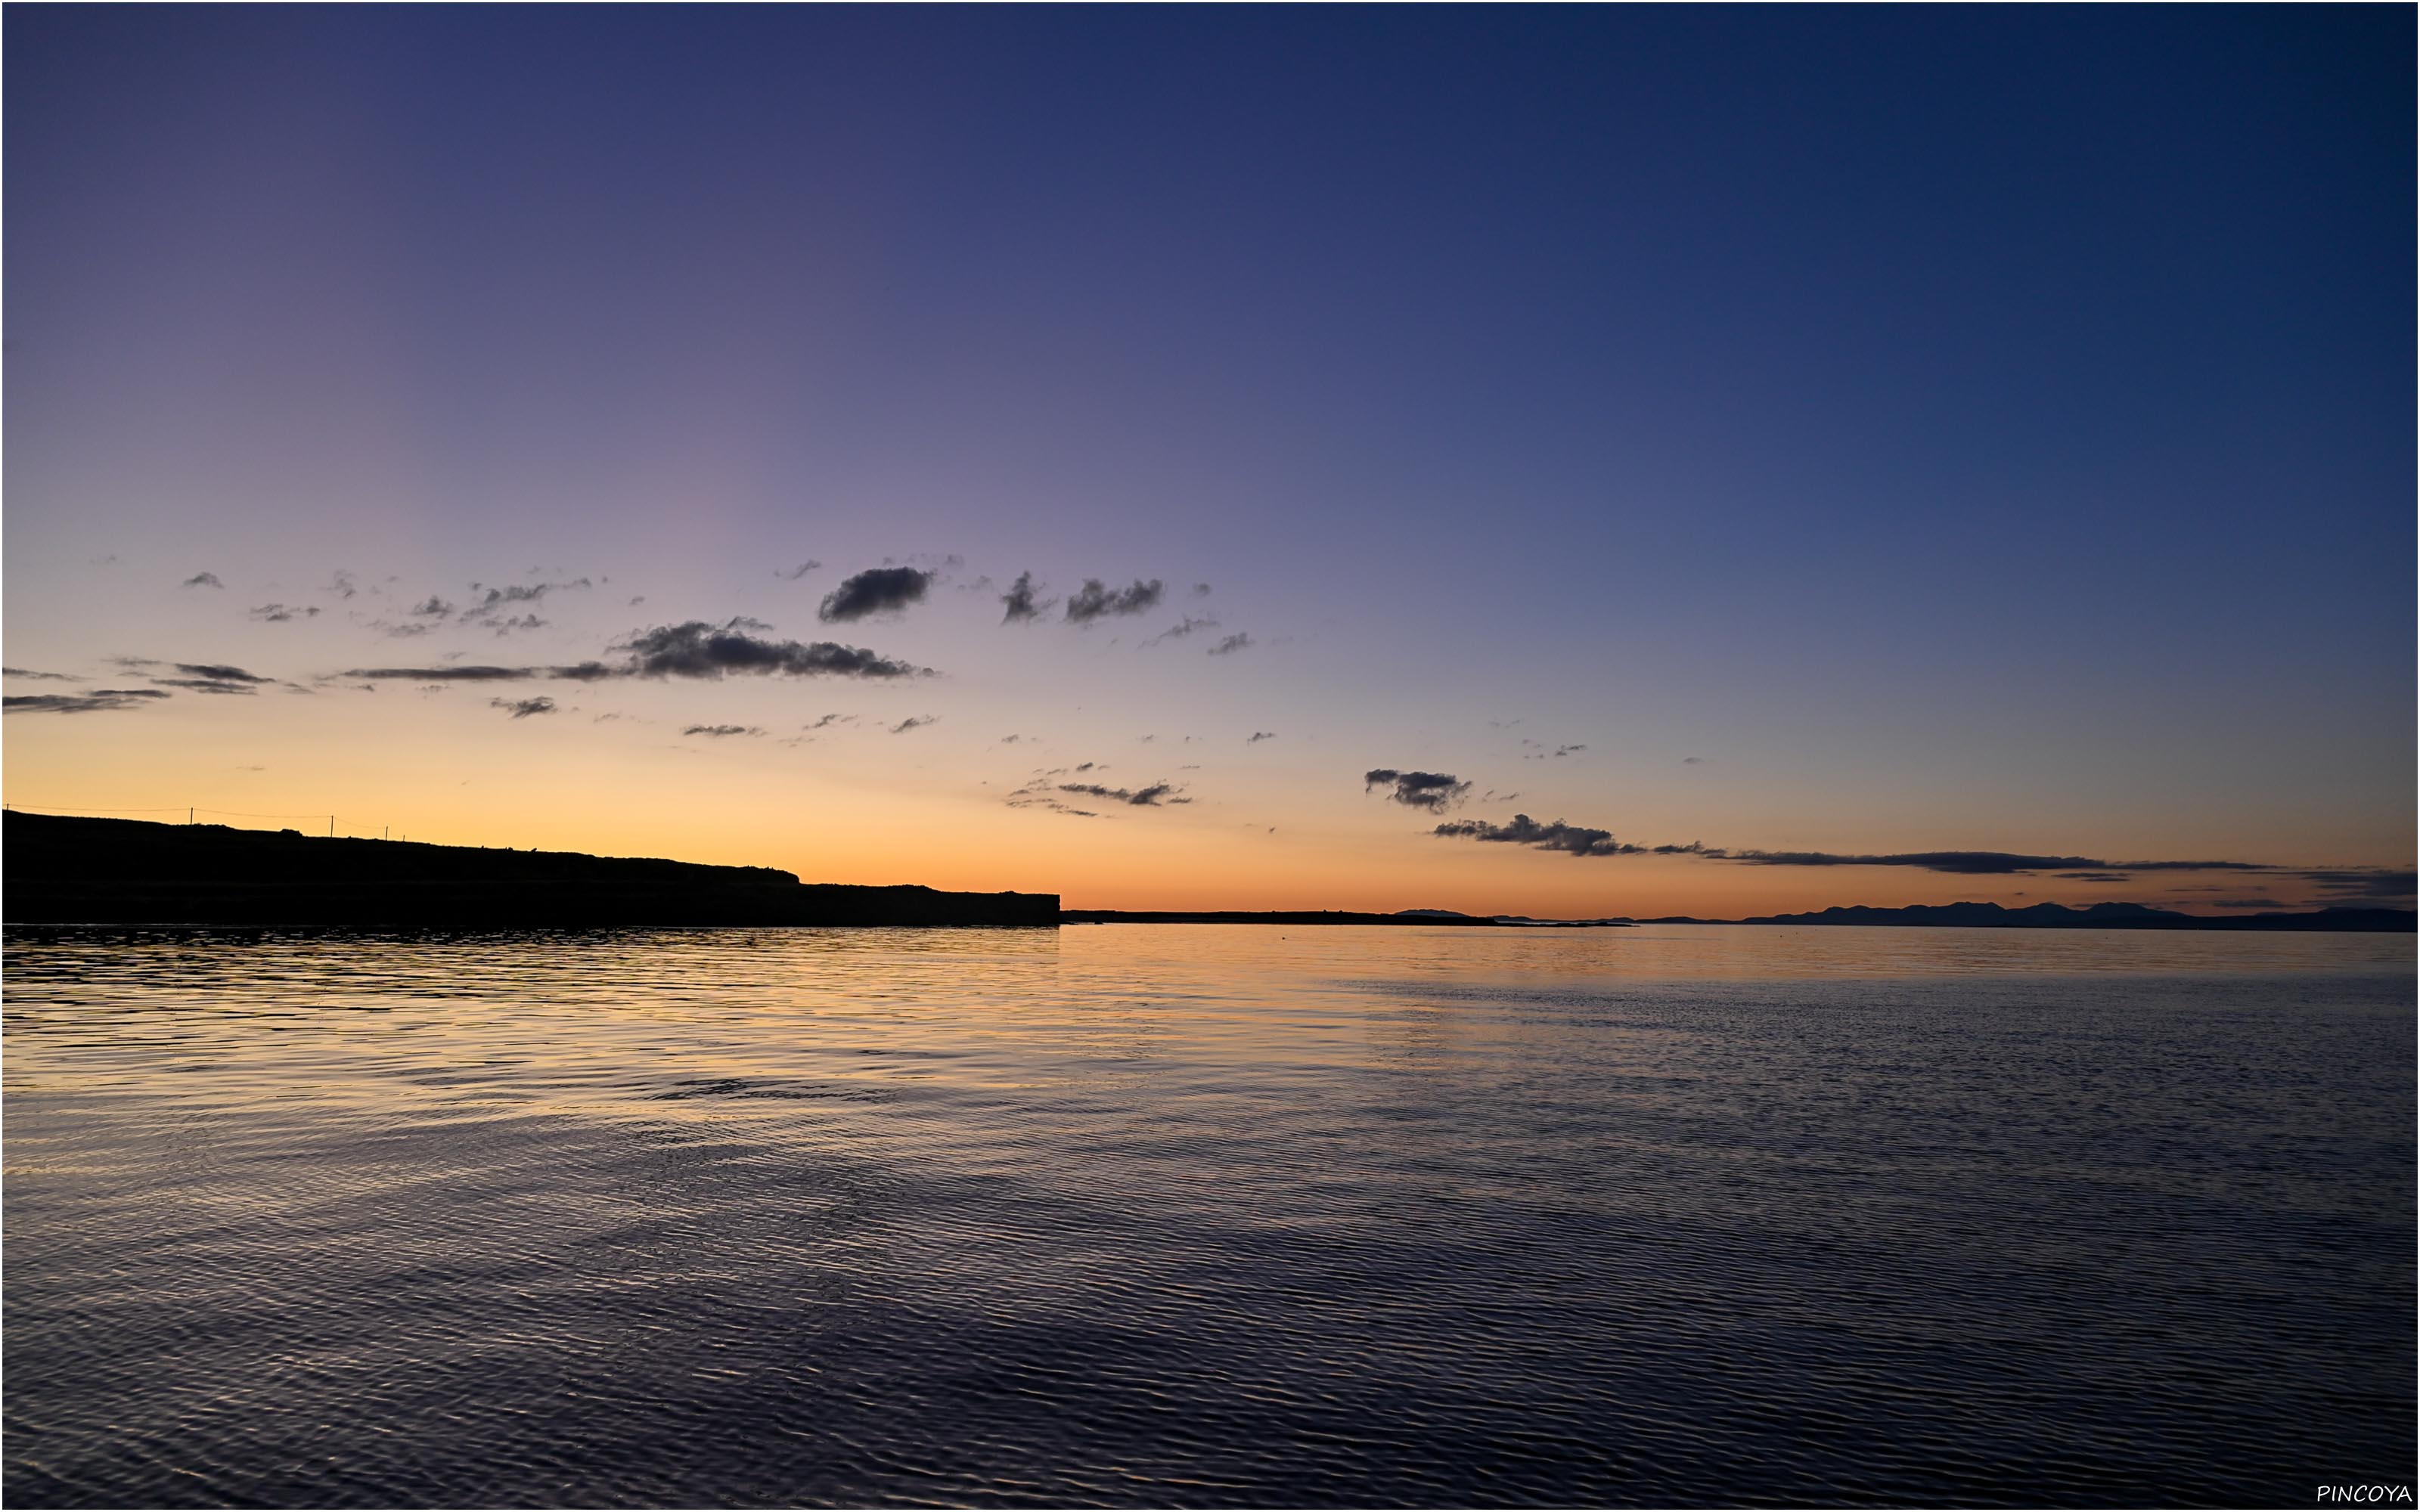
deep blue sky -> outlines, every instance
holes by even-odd
[[[2156,841],[2408,864],[2412,769],[2413,14],[2408,8],[13,8],[7,14],[9,659],[155,650],[67,636],[47,585],[118,543],[285,580],[394,561],[445,582],[545,563],[657,576],[705,616],[772,558],[963,555],[965,573],[1157,576],[1218,583],[1228,612],[1307,649],[1269,685],[1270,719],[1323,711],[1375,759],[1470,728],[1550,715],[1626,760],[1549,800],[1625,833],[1641,810],[1759,844],[1787,814],[1799,843],[1854,846],[1891,795],[1919,788],[1968,821],[1945,844],[2109,821],[2071,796],[2098,790]],[[1679,751],[1712,742],[1757,782],[1718,800],[1659,792]]]

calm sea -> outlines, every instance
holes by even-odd
[[[6,1498],[11,1505],[964,1504],[1326,1506],[1795,1503],[2311,1504],[2316,1486],[2414,1479],[2414,1040],[2412,937],[1682,927],[1590,932],[1114,926],[1025,932],[691,931],[396,938],[318,933],[9,931],[6,954]]]

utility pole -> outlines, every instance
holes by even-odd
[[[193,825],[194,821],[194,809],[189,806],[189,827]]]
[[[328,834],[329,838],[333,838],[333,827],[334,816],[331,815],[328,822]]]

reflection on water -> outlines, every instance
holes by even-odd
[[[1107,926],[1050,932],[720,931],[410,937],[12,930],[7,953],[7,1496],[18,1504],[1656,1504],[1767,1501],[2302,1504],[2317,1483],[2410,1479],[2414,1450],[2412,937],[1671,927],[1601,932]]]

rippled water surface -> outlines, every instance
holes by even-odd
[[[316,934],[10,931],[6,971],[6,1497],[11,1504],[1592,1504],[1773,1502],[2309,1504],[2318,1484],[2412,1480],[2414,1450],[2414,984],[2412,937],[1657,927],[1599,932],[1113,926],[1047,931],[709,931],[397,938]]]

